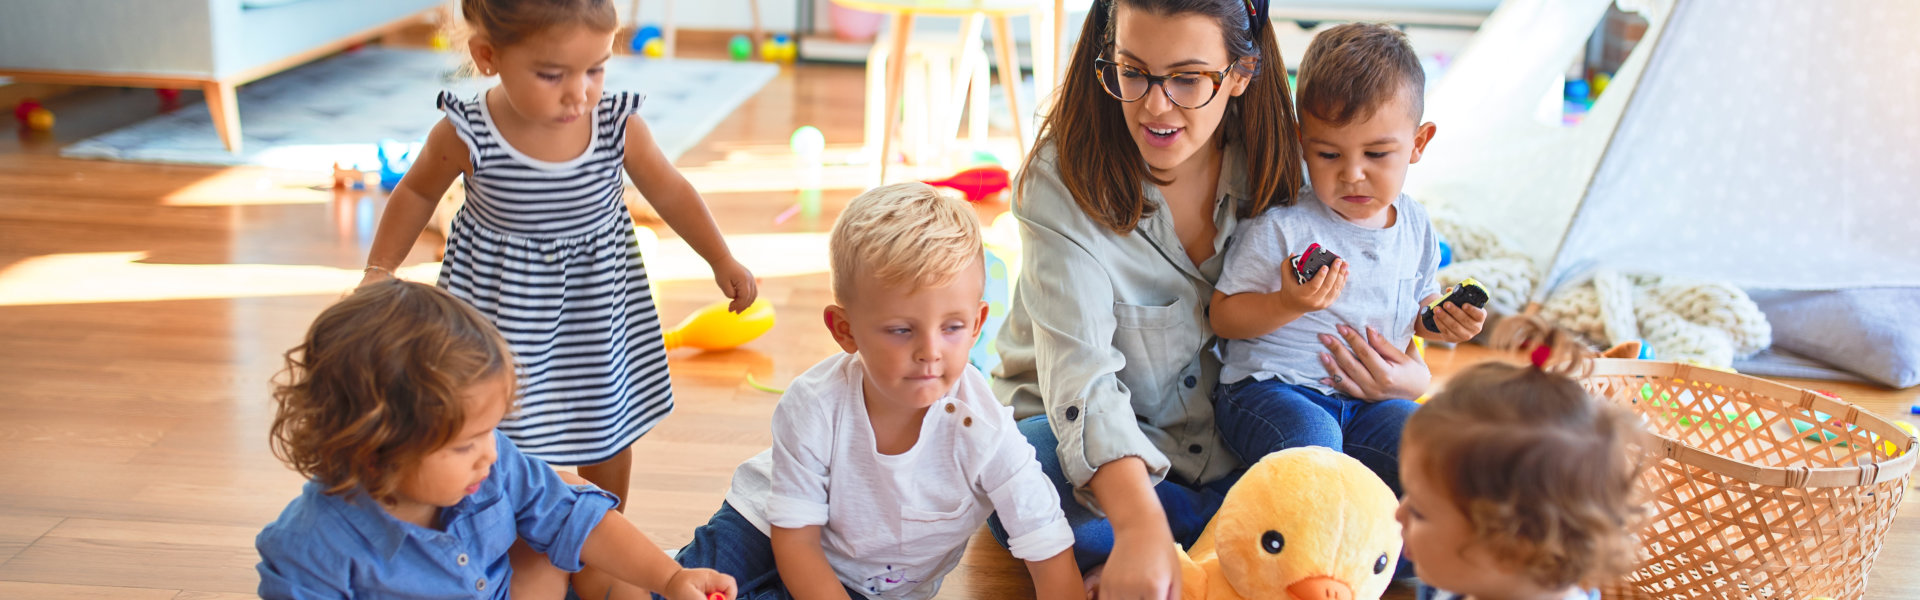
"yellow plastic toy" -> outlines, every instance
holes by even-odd
[[[1183,599],[1187,600],[1320,599],[1378,600],[1389,585],[1401,551],[1400,527],[1393,517],[1398,503],[1391,489],[1358,460],[1324,447],[1301,447],[1274,452],[1255,464],[1228,492],[1219,511],[1192,548],[1181,553]]]
[[[678,325],[663,335],[665,346],[669,351],[682,347],[690,347],[708,351],[730,349],[746,344],[766,333],[774,324],[774,312],[769,302],[761,297],[737,315],[728,311],[728,301],[720,301],[697,310]]]
[[[664,43],[659,37],[646,42],[643,46],[642,51],[643,55],[650,58],[659,58],[663,56],[664,50]]]

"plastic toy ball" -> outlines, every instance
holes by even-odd
[[[52,129],[55,121],[53,113],[49,110],[43,107],[39,107],[29,112],[26,122],[27,128],[37,131],[48,131]]]
[[[636,30],[629,43],[629,47],[632,52],[643,53],[648,43],[652,41],[662,39],[662,34],[659,28],[654,25],[645,25]]]
[[[809,125],[797,128],[790,138],[790,148],[795,154],[805,157],[818,157],[824,153],[825,142],[823,133],[815,127]]]
[[[1453,259],[1451,246],[1445,239],[1439,239],[1438,245],[1440,256],[1438,267],[1444,268],[1450,265]]]
[[[438,51],[447,51],[450,47],[450,38],[444,33],[436,33],[430,40],[429,44],[432,49]]]
[[[746,35],[736,35],[730,40],[728,48],[730,57],[735,61],[744,61],[749,59],[752,53],[753,45],[751,40]]]
[[[656,38],[646,42],[642,49],[642,53],[649,58],[659,58],[663,56],[664,52],[664,43],[662,39]]]
[[[42,105],[36,100],[29,98],[21,101],[14,109],[14,115],[17,121],[23,124],[27,123],[30,115],[36,110],[42,108]]]

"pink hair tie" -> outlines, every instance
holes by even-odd
[[[1551,354],[1551,347],[1545,344],[1541,344],[1534,349],[1530,355],[1530,360],[1534,367],[1540,369],[1544,369],[1547,361]]]

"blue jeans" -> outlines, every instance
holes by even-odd
[[[1066,518],[1074,533],[1075,540],[1073,549],[1076,561],[1083,573],[1105,562],[1113,549],[1114,533],[1110,522],[1082,506],[1074,499],[1072,486],[1064,474],[1058,454],[1059,443],[1045,415],[1037,415],[1017,422],[1020,433],[1036,448],[1036,457],[1047,477],[1055,483]],[[1167,479],[1155,486],[1155,491],[1167,516],[1174,539],[1183,546],[1190,546],[1200,535],[1219,508],[1226,492],[1243,471],[1236,471],[1221,480],[1195,485]],[[995,514],[988,519],[989,531],[1002,546],[1006,546],[1010,537]]]
[[[1420,406],[1413,401],[1398,399],[1370,402],[1340,395],[1327,395],[1309,387],[1283,383],[1277,380],[1259,381],[1250,378],[1217,388],[1214,401],[1216,420],[1225,445],[1249,465],[1278,450],[1297,447],[1318,446],[1339,450],[1366,465],[1398,496],[1402,493],[1399,471],[1399,450],[1402,430],[1409,416]]]
[[[734,577],[739,591],[737,600],[793,600],[778,574],[770,539],[729,504],[724,503],[707,524],[696,529],[691,542],[680,551],[677,560],[682,566],[690,568],[710,568]],[[846,591],[852,599],[865,598],[863,594],[849,587]],[[654,600],[666,600],[655,593]]]

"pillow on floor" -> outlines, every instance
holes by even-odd
[[[1750,291],[1751,297],[1767,316],[1772,326],[1774,347],[1817,360],[1887,386],[1905,388],[1920,384],[1920,288],[1862,288],[1847,290],[1813,292],[1791,291]]]

